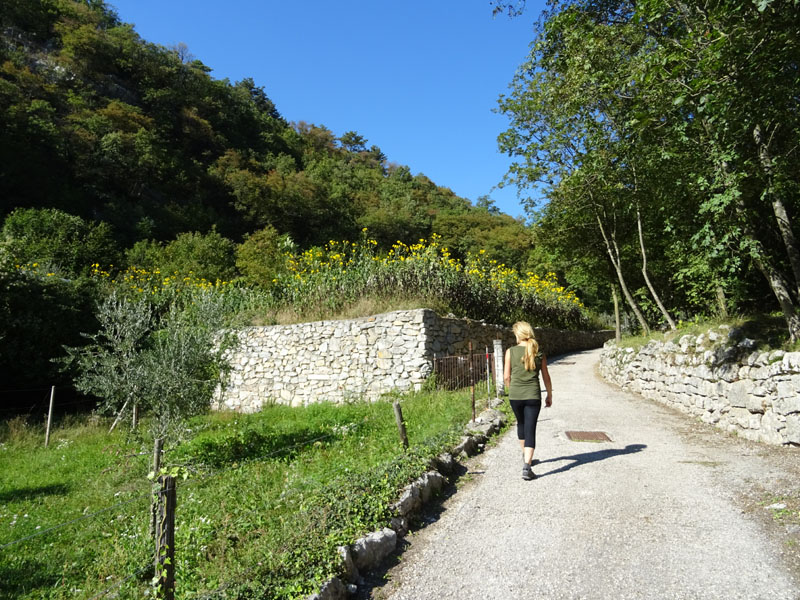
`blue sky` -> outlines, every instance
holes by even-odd
[[[533,29],[544,1],[528,0],[526,14],[513,20],[501,14],[493,18],[489,0],[338,0],[261,0],[108,0],[124,22],[133,23],[137,32],[148,41],[169,46],[184,42],[192,54],[213,69],[212,76],[237,81],[249,76],[265,90],[285,119],[327,126],[337,136],[353,129],[383,150],[391,162],[405,165],[473,201],[488,194],[502,211],[514,216],[525,216],[515,188],[491,189],[502,179],[510,160],[498,152],[496,138],[508,125],[507,117],[493,113],[499,95],[506,93],[517,67],[526,59]]]

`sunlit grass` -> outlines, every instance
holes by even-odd
[[[242,580],[261,598],[302,598],[324,579],[338,572],[335,548],[389,522],[389,506],[402,486],[428,469],[430,458],[459,439],[461,429],[471,416],[470,396],[463,392],[416,393],[401,398],[411,449],[402,451],[390,401],[336,405],[321,403],[298,409],[273,404],[256,414],[217,413],[192,420],[186,441],[168,444],[164,464],[188,469],[189,479],[178,482],[177,555],[178,598],[187,598],[231,584],[221,598],[243,593]],[[149,562],[154,551],[147,533],[152,439],[125,431],[108,432],[108,422],[100,419],[93,424],[72,425],[54,430],[50,448],[44,449],[38,427],[4,428],[0,451],[0,546],[76,518],[76,523],[0,550],[0,598],[57,598],[88,597],[142,569],[142,573],[121,585],[120,598],[140,597],[153,573]],[[83,517],[120,503],[127,503],[95,516]]]

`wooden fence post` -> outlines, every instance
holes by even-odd
[[[495,384],[495,394],[497,398],[504,395],[504,382],[503,377],[504,371],[504,367],[503,363],[504,359],[502,344],[502,340],[498,339],[493,340],[494,352]]]
[[[485,348],[485,364],[486,372],[487,394],[487,409],[489,406],[489,402],[491,402],[491,372],[489,358],[489,350],[487,345]]]
[[[394,401],[393,404],[394,412],[400,438],[403,445],[404,449],[408,449],[409,445],[405,424],[403,417],[402,412],[400,405],[398,401]]]
[[[176,495],[175,478],[171,476],[163,476],[158,478],[161,488],[158,494],[158,512],[156,530],[155,576],[159,582],[159,593],[158,597],[162,600],[174,600],[175,584],[175,525]]]
[[[46,429],[45,447],[48,447],[49,443],[50,434],[54,402],[55,386],[51,386],[51,390],[48,413]]]
[[[469,375],[471,390],[472,414],[472,423],[476,420],[475,393],[475,384],[473,372],[473,346],[470,340],[468,344],[469,360]]]
[[[156,438],[154,442],[153,463],[153,472],[155,477],[157,477],[160,469],[160,464],[163,445],[163,438]],[[159,503],[158,499],[155,498],[151,506],[151,515],[149,533],[151,537],[155,535]]]

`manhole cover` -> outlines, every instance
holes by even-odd
[[[571,441],[582,442],[610,442],[611,440],[604,432],[592,431],[567,431],[566,434]]]

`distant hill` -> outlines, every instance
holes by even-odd
[[[499,212],[486,197],[475,205],[422,175],[412,175],[408,167],[389,163],[381,150],[353,130],[338,137],[322,125],[287,122],[265,92],[250,78],[235,83],[210,77],[210,69],[181,48],[167,48],[145,41],[100,0],[9,0],[0,17],[0,219],[16,208],[56,208],[88,220],[108,223],[121,250],[145,239],[168,241],[180,233],[216,231],[238,244],[246,235],[270,226],[302,247],[322,244],[331,239],[355,239],[364,226],[383,248],[439,233],[457,255],[484,248],[490,256],[515,267],[524,267],[531,250],[530,235],[521,222]]]

